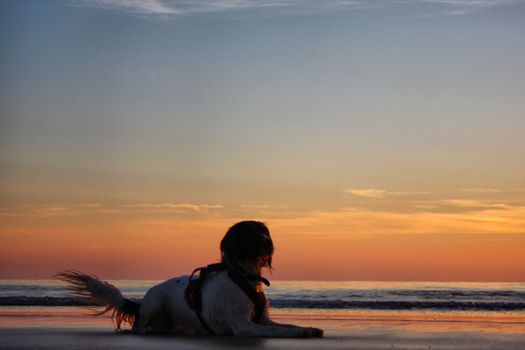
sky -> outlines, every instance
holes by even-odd
[[[272,278],[295,280],[525,281],[525,1],[507,0],[405,0],[397,1],[233,0],[203,1],[171,0],[89,0],[23,1],[5,0],[0,7],[0,278],[49,278],[56,272],[74,268],[106,278],[160,279],[191,272],[194,268],[219,260],[218,244],[228,227],[240,220],[263,220],[269,227],[276,246]]]

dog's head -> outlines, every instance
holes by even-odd
[[[234,265],[240,266],[248,264],[252,266],[258,273],[262,267],[272,268],[272,256],[274,252],[274,246],[268,229],[264,223],[256,221],[243,221],[235,224],[227,231],[220,244],[221,255],[222,261]]]

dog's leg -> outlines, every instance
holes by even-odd
[[[220,309],[220,314],[224,315],[224,323],[228,325],[234,336],[269,337],[294,338],[315,337],[320,337],[324,334],[321,329],[277,324],[270,320],[268,316],[268,303],[260,323],[255,323],[251,321],[254,313],[254,306],[250,299],[236,286],[231,286],[234,288],[228,289],[228,293],[221,289],[215,296],[219,298],[222,302],[218,305]],[[204,315],[209,319],[213,319],[213,315]]]
[[[264,337],[298,338],[317,337],[321,337],[323,333],[321,329],[303,327],[288,325],[267,325],[254,323],[250,321],[243,322],[239,322],[231,327],[234,335],[239,336]]]
[[[140,334],[155,333],[156,331],[152,324],[155,318],[164,311],[163,300],[161,296],[155,293],[148,292],[145,296],[142,302],[138,319],[133,330]]]
[[[291,324],[285,324],[276,322],[271,319],[269,313],[269,307],[268,302],[261,318],[259,322],[261,325],[268,326],[278,327],[291,329],[295,329],[299,331],[299,333],[304,332],[305,327],[298,326]],[[306,329],[310,332],[309,336],[314,337],[322,337],[324,333],[322,329],[311,327],[306,327]]]
[[[250,316],[249,309],[245,307],[236,308],[237,315],[242,314],[242,316],[230,320],[231,327],[234,335],[239,336],[266,337],[298,338],[317,337],[323,337],[323,332],[321,329],[308,327],[304,327],[286,324],[280,324],[273,321],[269,318],[268,309],[266,309],[260,323],[255,323],[250,320]]]
[[[303,327],[291,324],[288,324],[278,323],[268,318],[262,318],[260,324],[270,326],[282,327],[287,328],[305,328]],[[323,332],[322,330],[311,327],[308,327],[308,329],[313,330],[317,330]]]
[[[271,326],[290,328],[303,328],[303,327],[291,324],[288,324],[278,323],[274,321],[270,318],[269,312],[269,308],[267,307],[264,311],[260,321],[260,324]],[[317,328],[309,327],[307,328],[309,329],[314,333],[313,336],[318,336],[315,334],[320,334],[322,337],[323,331],[323,330]]]

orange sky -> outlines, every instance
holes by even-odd
[[[304,280],[420,280],[443,281],[525,281],[525,258],[523,252],[525,245],[525,208],[516,204],[523,193],[516,191],[512,194],[494,190],[459,191],[455,199],[440,199],[436,194],[420,193],[416,194],[367,189],[342,191],[340,195],[353,205],[329,210],[294,210],[283,206],[274,208],[263,204],[227,207],[220,204],[160,203],[110,204],[92,203],[13,208],[2,213],[0,278],[47,278],[57,271],[74,268],[109,278],[129,278],[158,279],[191,272],[194,267],[216,261],[218,257],[218,244],[228,226],[241,219],[257,219],[265,221],[271,229],[276,246],[274,278]],[[504,204],[503,197],[514,199]]]

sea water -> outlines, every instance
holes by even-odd
[[[442,310],[459,311],[463,310],[478,311],[525,311],[525,283],[469,283],[447,282],[366,282],[344,281],[335,282],[315,281],[273,281],[270,287],[265,288],[265,292],[272,308],[300,309],[405,310]],[[90,304],[77,297],[73,296],[64,283],[54,280],[0,280],[0,306],[84,306]],[[114,280],[109,282],[119,288],[125,296],[134,299],[141,299],[148,289],[161,281],[145,280]]]

